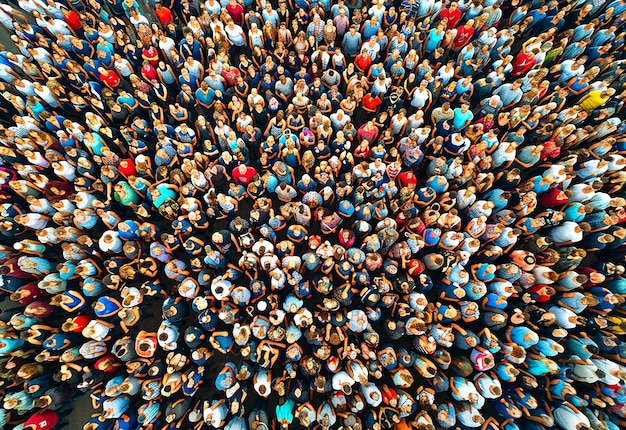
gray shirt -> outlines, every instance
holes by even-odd
[[[288,97],[293,93],[294,84],[292,79],[286,76],[286,80],[284,84],[279,80],[277,81],[275,85],[275,89],[276,93],[281,94]]]

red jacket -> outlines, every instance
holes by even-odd
[[[533,68],[536,63],[536,57],[531,53],[519,53],[515,58],[512,64],[512,69],[510,75],[514,77],[519,77],[525,75],[529,70]]]

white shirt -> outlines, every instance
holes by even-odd
[[[225,31],[229,40],[236,46],[244,46],[245,42],[244,32],[241,26],[234,24],[232,29],[230,25],[225,27]]]
[[[114,63],[114,67],[119,73],[122,77],[128,77],[134,72],[131,63],[126,59],[122,58],[118,61],[117,59]]]
[[[52,65],[53,63],[53,59],[51,55],[45,48],[40,47],[32,49],[35,51],[33,57],[36,61],[40,63],[44,62]]]
[[[110,330],[109,327],[101,323],[96,320],[92,320],[82,331],[82,335],[88,338],[98,341],[103,341],[107,336]],[[91,327],[96,331],[93,335],[89,336],[87,334],[87,329]]]
[[[18,3],[19,7],[25,11],[30,14],[35,10],[39,12],[43,15],[45,15],[46,11],[43,5],[43,2],[39,2],[34,0],[19,0]]]
[[[165,41],[159,40],[159,48],[165,53],[167,57],[171,60],[171,57],[170,50],[176,46],[176,42],[172,39],[168,37],[167,36]]]
[[[46,22],[46,26],[49,31],[53,34],[60,33],[67,36],[72,35],[72,33],[69,27],[64,21],[57,19],[53,19],[52,22]]]
[[[14,13],[14,9],[8,5],[0,4],[0,23],[2,24],[10,30],[14,30],[13,23],[14,19],[12,15]]]
[[[107,252],[118,253],[122,251],[123,245],[122,241],[119,237],[119,233],[117,231],[109,230],[104,233],[98,242],[100,248],[103,252]],[[104,239],[105,237],[110,238],[110,241],[105,241]]]

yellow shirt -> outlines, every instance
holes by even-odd
[[[580,104],[581,108],[588,112],[592,111],[605,103],[610,97],[601,97],[602,91],[593,91],[589,93],[587,98]]]

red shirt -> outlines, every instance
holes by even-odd
[[[38,288],[37,283],[29,283],[17,289],[17,292],[28,291],[29,295],[19,300],[20,304],[26,305],[36,300],[42,296],[43,292]]]
[[[120,79],[115,72],[111,71],[108,71],[107,75],[101,74],[99,76],[100,80],[109,86],[109,87],[114,88],[118,86],[120,82]]]
[[[137,176],[137,173],[135,169],[135,165],[133,160],[132,158],[122,159],[118,167],[118,172],[127,178],[130,176]]]
[[[154,67],[158,65],[159,57],[159,52],[156,47],[151,45],[149,48],[145,48],[145,46],[142,50],[142,57],[146,60]]]
[[[49,409],[45,409],[35,412],[24,424],[24,428],[32,428],[38,430],[50,430],[54,428],[57,424],[59,420],[57,412]]]
[[[81,333],[84,328],[88,326],[92,319],[90,316],[84,315],[80,315],[78,316],[77,316],[72,319],[73,323],[77,326],[76,328],[71,330],[71,332],[77,333]]]
[[[82,23],[80,19],[80,17],[75,11],[71,10],[70,10],[65,14],[64,15],[64,19],[65,21],[72,29],[77,30],[82,28]]]
[[[377,96],[372,96],[371,93],[368,93],[363,97],[362,102],[362,107],[369,112],[375,112],[382,103],[382,100]]]
[[[568,197],[564,195],[559,198],[559,194],[563,191],[557,188],[555,188],[540,194],[538,197],[538,202],[541,206],[550,208],[562,205],[568,202]]]
[[[354,63],[358,70],[365,73],[372,63],[372,58],[368,55],[360,54],[355,57]]]
[[[229,85],[234,86],[236,83],[237,78],[240,74],[240,70],[233,66],[232,65],[229,69],[225,68],[222,69],[221,75],[227,82]]]
[[[98,359],[94,364],[93,368],[103,372],[110,373],[116,371],[123,364],[118,360],[116,356],[112,354],[108,354]]]
[[[235,181],[236,182],[241,185],[246,186],[251,182],[253,178],[258,172],[252,167],[248,167],[244,174],[240,173],[239,168],[235,168],[232,173],[232,176]]]
[[[164,7],[162,7],[158,9],[155,9],[155,13],[163,26],[166,26],[168,23],[173,21],[173,16],[170,10]]]
[[[537,302],[541,303],[550,301],[551,297],[551,296],[541,294],[541,293],[537,292],[548,285],[540,284],[535,284],[528,289],[527,292],[537,294],[538,296],[536,300]]]
[[[450,30],[456,27],[456,26],[460,19],[462,15],[462,11],[458,8],[453,11],[453,12],[448,8],[447,8],[442,11],[440,15],[440,19],[446,18],[448,19],[447,24],[447,29]]]
[[[158,77],[156,69],[149,63],[149,64],[142,66],[141,70],[142,74],[146,79],[150,81],[154,80],[158,80]]]
[[[471,39],[475,31],[473,27],[468,28],[464,25],[457,28],[457,33],[453,42],[453,46],[456,48],[461,48],[468,43]]]
[[[410,173],[413,175],[409,178],[408,176],[409,172],[401,172],[397,177],[397,180],[401,187],[405,187],[411,184],[416,185],[417,183],[417,178],[411,171]]]
[[[226,6],[226,8],[228,12],[232,18],[234,22],[240,25],[243,23],[244,11],[244,10],[243,6],[238,3],[233,6],[230,2]]]

